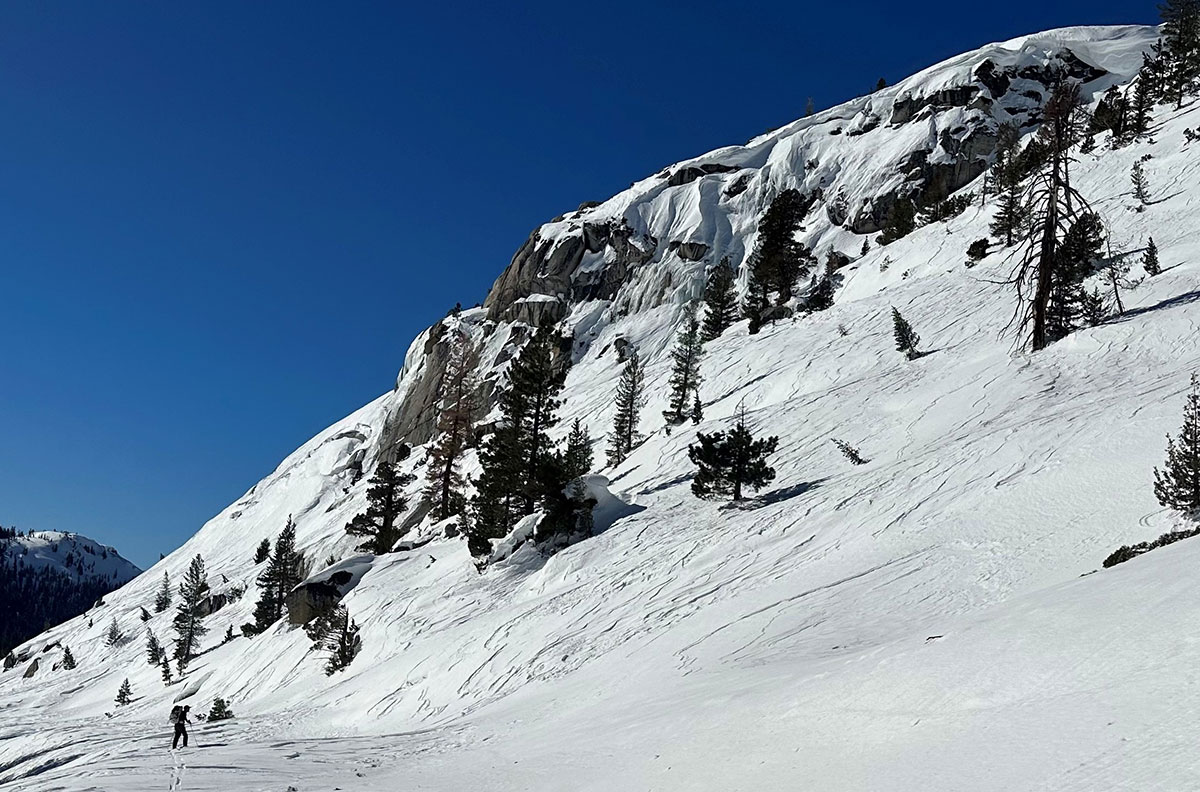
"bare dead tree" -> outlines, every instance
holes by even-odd
[[[1057,84],[1045,106],[1043,120],[1038,136],[1047,149],[1045,160],[1030,178],[1025,189],[1025,202],[1030,214],[1028,234],[1015,253],[1017,262],[1007,283],[1017,290],[1018,304],[1009,328],[1015,328],[1020,344],[1027,338],[1030,349],[1037,352],[1048,344],[1047,311],[1054,285],[1056,261],[1063,238],[1082,213],[1093,211],[1085,198],[1070,184],[1070,165],[1074,160],[1069,151],[1084,136],[1086,125],[1086,114],[1081,102],[1078,82],[1063,79]]]

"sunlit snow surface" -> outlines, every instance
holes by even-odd
[[[300,544],[315,560],[355,554],[341,526],[364,505],[365,480],[353,485],[346,461],[373,442],[406,383],[313,439],[177,551],[89,614],[38,637],[29,648],[66,640],[80,664],[75,671],[0,674],[0,790],[645,790],[1136,791],[1200,789],[1194,725],[1200,716],[1200,611],[1195,595],[1200,546],[1190,540],[1090,575],[1117,545],[1151,538],[1179,524],[1153,499],[1151,469],[1162,461],[1165,433],[1177,431],[1189,373],[1200,370],[1199,147],[1184,145],[1183,129],[1200,127],[1200,104],[1156,111],[1155,141],[1083,156],[1073,176],[1110,224],[1114,251],[1138,251],[1153,233],[1165,273],[1124,294],[1128,314],[1029,356],[1002,335],[1014,308],[1002,251],[967,270],[964,251],[986,232],[992,206],[926,228],[849,266],[834,309],[747,336],[744,323],[706,347],[703,431],[722,428],[743,400],[756,429],[780,434],[776,480],[757,500],[737,509],[691,497],[686,449],[697,428],[660,431],[677,303],[612,321],[579,307],[572,319],[594,323],[598,338],[567,377],[561,430],[581,416],[597,438],[608,430],[618,363],[610,341],[623,334],[645,351],[652,388],[642,427],[655,432],[621,467],[604,472],[612,491],[637,508],[598,536],[541,562],[522,555],[478,575],[459,539],[381,557],[344,601],[362,628],[363,650],[348,670],[328,679],[302,630],[279,624],[262,636],[219,645],[227,627],[251,620],[254,592],[208,618],[204,653],[189,672],[194,710],[206,711],[214,695],[228,698],[237,720],[193,729],[193,748],[172,756],[166,716],[181,684],[165,688],[138,641],[114,652],[101,641],[111,617],[135,633],[165,569],[177,580],[194,554],[203,553],[216,588],[254,581],[253,548],[295,516]],[[1126,28],[1061,30],[1081,57],[1127,72],[1148,31]],[[892,347],[891,306],[911,320],[930,355],[910,363]],[[1154,203],[1139,213],[1130,194],[1129,168],[1145,154]],[[978,52],[912,78],[933,83],[971,66]],[[830,440],[854,444],[871,463],[852,468]],[[133,683],[135,703],[116,710],[112,699],[125,676]],[[169,638],[169,611],[148,623],[161,639]],[[837,244],[843,231],[824,229],[820,244]],[[415,344],[405,369],[421,365]]]

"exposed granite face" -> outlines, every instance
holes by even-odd
[[[514,354],[533,329],[558,325],[579,304],[589,300],[617,300],[613,309],[621,313],[643,310],[659,305],[690,276],[687,268],[644,266],[666,259],[697,266],[713,253],[712,242],[683,234],[663,251],[643,220],[636,232],[625,219],[603,219],[595,214],[596,202],[586,202],[577,209],[532,232],[495,283],[483,305],[490,328],[507,334],[503,347],[481,363],[484,370],[494,370]],[[916,149],[895,166],[901,181],[890,180],[877,194],[856,197],[852,205],[843,198],[821,203],[832,223],[861,235],[879,232],[891,207],[900,198],[929,203],[940,201],[974,180],[988,167],[995,148],[1001,118],[1027,130],[1041,121],[1041,106],[1055,81],[1064,76],[1087,83],[1106,75],[1064,48],[1045,65],[1001,68],[992,59],[981,60],[964,83],[917,95],[902,94],[886,106],[871,110],[845,134],[856,137],[889,126],[928,124],[937,131],[925,148]],[[387,455],[404,443],[419,444],[431,440],[435,430],[439,388],[449,349],[441,321],[427,332],[421,364],[407,375],[404,398],[392,408],[375,455]],[[755,184],[762,165],[707,162],[668,167],[656,175],[657,189],[719,190],[722,212]],[[823,198],[824,184],[800,186],[805,197],[804,216]],[[497,387],[494,377],[480,384],[483,415],[493,406]],[[938,121],[959,116],[952,127]],[[804,162],[803,171],[816,167],[815,161]],[[626,216],[638,223],[635,209]],[[798,159],[791,170],[801,169]]]

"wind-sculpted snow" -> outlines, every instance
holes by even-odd
[[[991,203],[858,257],[859,236],[817,224],[819,239],[853,255],[830,311],[770,325],[751,338],[743,321],[705,348],[702,424],[663,431],[671,341],[695,281],[674,278],[671,298],[622,315],[600,299],[574,305],[575,363],[564,386],[560,433],[578,416],[600,439],[610,423],[620,340],[636,346],[647,365],[646,439],[620,467],[603,470],[614,520],[594,537],[547,558],[526,549],[479,574],[458,537],[380,556],[343,601],[361,629],[362,651],[348,668],[328,678],[303,631],[281,622],[256,638],[220,642],[226,628],[252,620],[255,545],[295,518],[299,545],[312,560],[356,555],[342,527],[366,502],[356,465],[368,466],[426,353],[428,334],[411,349],[398,388],[310,441],[176,552],[93,611],[34,640],[31,650],[67,641],[80,667],[21,679],[19,669],[0,675],[0,789],[230,789],[749,790],[1181,790],[1200,785],[1190,726],[1200,714],[1200,694],[1188,682],[1200,657],[1189,631],[1200,615],[1191,593],[1200,546],[1188,540],[1092,575],[1111,549],[1170,531],[1180,520],[1154,501],[1151,471],[1178,422],[1190,372],[1200,370],[1200,244],[1194,240],[1200,153],[1182,131],[1200,125],[1200,104],[1157,109],[1152,140],[1081,156],[1072,177],[1109,223],[1113,250],[1135,263],[1148,235],[1157,241],[1164,273],[1123,293],[1128,312],[1029,356],[1004,332],[1014,309],[1005,250],[966,268],[967,245],[987,234]],[[186,682],[165,688],[137,642],[114,651],[101,644],[111,617],[134,634],[165,569],[177,580],[194,554],[203,553],[213,582],[251,590],[205,620],[211,631],[189,673],[197,711],[222,695],[239,717],[194,730],[195,750],[167,755],[166,712]],[[774,483],[738,506],[693,498],[687,449],[697,432],[726,428],[741,403],[755,432],[780,435]],[[981,50],[1003,67],[1053,40],[1112,73],[1129,73],[1147,28],[1064,30]],[[484,363],[498,376],[521,336],[477,308],[449,321],[482,340]],[[868,96],[736,149],[766,169],[793,132],[855,117]],[[912,362],[893,348],[891,306],[912,322],[928,354]],[[714,253],[753,243],[749,210],[710,240]],[[1142,209],[1130,195],[1129,168],[1145,155],[1154,201]],[[937,67],[893,89],[955,85]],[[870,463],[851,467],[831,440],[856,445]],[[116,710],[111,701],[125,676],[134,686],[134,703]],[[718,172],[670,189],[687,191],[732,174]],[[401,466],[421,475],[424,449],[417,447]],[[145,625],[168,638],[169,611]],[[634,205],[633,192],[588,211]],[[953,59],[947,69],[971,68],[981,54]]]

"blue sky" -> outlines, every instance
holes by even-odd
[[[1156,21],[1154,3],[1063,0],[980,5],[968,3],[611,2],[602,4],[207,2],[7,2],[0,12],[0,295],[5,327],[0,336],[0,525],[87,532],[145,566],[175,547],[313,434],[389,388],[411,338],[454,304],[478,302],[532,228],[585,200],[602,199],[672,162],[750,137],[802,115],[807,96],[826,107],[982,43],[1061,25]]]

